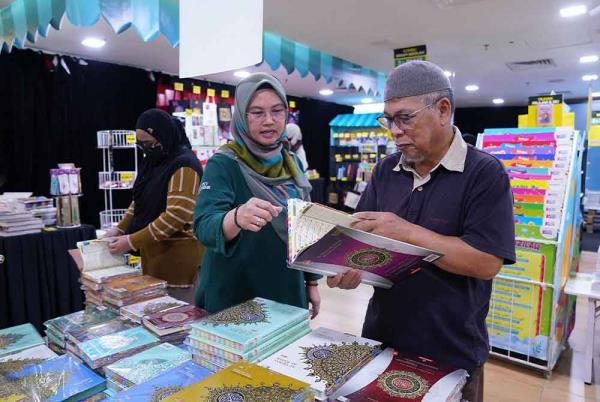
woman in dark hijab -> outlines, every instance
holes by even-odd
[[[190,302],[193,298],[193,286],[203,254],[203,248],[195,238],[192,229],[192,218],[202,174],[202,168],[190,145],[180,121],[160,109],[150,109],[140,115],[136,124],[137,145],[145,155],[133,189],[133,200],[120,224],[108,231],[106,237],[115,237],[109,246],[112,253],[138,252],[141,256],[143,273],[167,281],[171,296]]]

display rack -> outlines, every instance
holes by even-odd
[[[338,209],[348,209],[346,198],[349,192],[359,194],[363,191],[371,177],[372,171],[377,162],[385,157],[388,143],[391,138],[391,134],[377,123],[378,112],[368,114],[344,114],[336,116],[330,123],[330,161],[329,166],[330,174],[327,192],[327,204]]]
[[[585,228],[588,233],[592,233],[600,231],[600,112],[594,111],[592,115],[590,130],[588,134],[585,179],[585,194],[583,204],[585,215]]]
[[[492,355],[543,370],[549,375],[565,345],[569,333],[572,328],[575,299],[564,294],[564,287],[569,274],[578,264],[581,180],[580,176],[583,146],[582,134],[569,127],[553,128],[489,129],[478,137],[478,147],[500,159],[509,175],[513,191],[517,262],[513,265],[504,266],[494,281],[487,323]]]
[[[126,209],[119,208],[115,208],[113,204],[113,191],[132,189],[137,175],[138,166],[137,157],[136,136],[135,131],[125,130],[104,130],[97,132],[97,140],[98,148],[102,150],[103,164],[103,170],[98,173],[99,183],[99,189],[104,191],[105,210],[100,212],[100,223],[101,229],[109,229],[117,225],[124,216]],[[118,171],[114,170],[113,151],[119,149],[132,149],[134,152],[134,171]]]

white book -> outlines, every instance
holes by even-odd
[[[108,238],[101,239],[78,242],[77,246],[81,254],[83,262],[83,267],[82,271],[91,271],[104,268],[123,266],[127,266],[122,255],[116,255],[111,253],[108,247],[108,245],[112,239]]]
[[[86,271],[82,272],[82,277],[87,280],[92,282],[99,283],[104,283],[108,281],[113,279],[131,276],[137,276],[142,274],[141,270],[125,265],[121,265],[108,268]]]

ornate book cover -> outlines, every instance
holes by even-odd
[[[101,392],[105,387],[105,380],[94,372],[68,355],[63,355],[26,368],[22,370],[7,376],[8,382],[0,386],[0,400],[18,395],[24,396],[26,400],[36,401],[40,400],[53,402],[63,401],[68,399],[79,400],[81,396]]]
[[[419,271],[423,262],[433,262],[443,255],[427,249],[352,228],[352,223],[357,222],[358,218],[324,206],[291,198],[288,202],[288,230],[289,234],[288,251],[289,268],[326,275],[334,275],[353,269],[362,270],[362,282],[370,285],[388,288],[407,277]]]
[[[178,402],[201,401],[211,402],[236,401],[271,402],[301,401],[310,402],[314,401],[314,395],[307,384],[289,377],[250,363],[239,362],[221,371],[166,398],[164,402]]]
[[[200,339],[206,339],[218,344],[223,344],[235,350],[245,351],[283,332],[302,321],[308,320],[309,314],[308,310],[257,297],[253,299],[211,315],[191,325],[191,334]]]
[[[120,401],[151,402],[159,402],[191,385],[196,383],[213,374],[211,371],[191,361],[188,361],[148,381],[130,388],[116,395],[114,399]]]
[[[44,323],[47,329],[51,330],[56,335],[64,339],[69,332],[78,330],[114,319],[118,315],[106,309],[89,308],[71,314],[49,320]]]
[[[160,280],[147,275],[132,277],[125,278],[121,278],[108,282],[104,287],[105,292],[117,298],[129,296],[133,294],[145,292],[155,289],[166,288],[166,281]]]
[[[163,343],[129,357],[125,358],[105,367],[106,377],[118,383],[126,388],[143,383],[180,365],[181,364],[191,360],[191,353],[168,343]]]
[[[101,337],[101,336],[120,332],[124,330],[136,327],[135,323],[119,318],[115,318],[115,319],[96,325],[69,332],[68,337],[67,336],[69,342],[78,344],[93,339]]]
[[[7,375],[21,370],[32,365],[35,365],[52,358],[57,357],[57,354],[44,345],[40,345],[0,358],[0,378]]]
[[[43,339],[32,325],[28,323],[0,330],[0,357],[2,357],[21,351],[25,349],[44,344]]]
[[[205,310],[193,305],[188,305],[170,309],[165,311],[161,311],[147,316],[143,319],[144,325],[156,333],[162,335],[163,333],[167,334],[178,331],[203,318],[210,314]]]
[[[440,366],[433,361],[424,357],[409,357],[398,355],[391,349],[386,349],[335,393],[338,401],[369,402],[376,400],[381,402],[390,401],[447,401],[460,400],[462,388],[466,382],[467,376],[466,371]]]
[[[319,398],[323,399],[330,395],[380,352],[381,343],[371,340],[350,335],[324,328],[318,328],[311,333],[298,340],[261,362],[260,365],[310,384]]]
[[[156,298],[122,307],[120,311],[122,315],[137,323],[141,323],[143,317],[174,308],[188,305],[188,303],[174,298],[170,296],[165,296]]]
[[[107,358],[115,357],[124,353],[131,352],[143,347],[150,347],[158,342],[158,338],[151,334],[145,329],[141,327],[136,327],[116,333],[106,335],[80,343],[78,346],[82,353],[87,363],[91,363],[95,366],[99,365],[94,363]]]

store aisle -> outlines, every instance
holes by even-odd
[[[584,350],[583,329],[585,325],[586,305],[578,299],[576,315],[576,324],[569,342],[570,347],[563,353],[550,379],[546,379],[542,373],[515,365],[498,359],[492,359],[485,365],[485,402],[538,402],[600,402],[600,350],[595,351],[596,358],[594,370],[597,384],[585,385],[582,379],[581,363]],[[337,330],[354,334],[360,334],[368,301],[372,294],[372,287],[362,285],[354,291],[346,291],[338,289],[329,289],[323,279],[320,287],[322,299],[321,313],[312,323],[313,328],[324,326]],[[580,265],[580,272],[592,272],[595,266],[596,254],[591,252],[583,252]],[[600,336],[598,328],[596,337]]]

